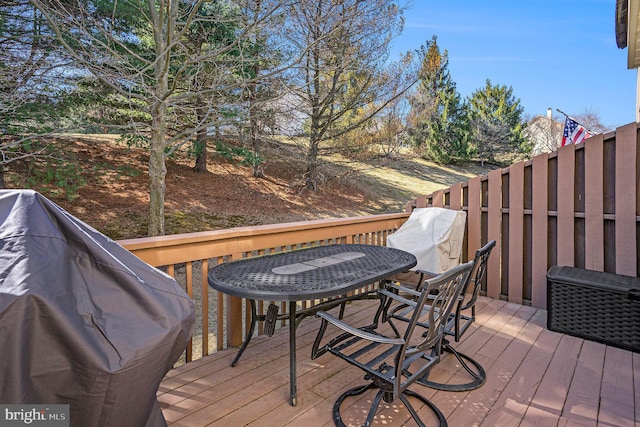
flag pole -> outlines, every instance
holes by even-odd
[[[573,120],[577,123],[581,125],[583,127],[590,133],[593,135],[595,135],[598,133],[588,128],[580,123],[572,117],[560,110],[561,109],[556,108],[556,112],[557,111],[565,116],[566,119],[567,117]]]

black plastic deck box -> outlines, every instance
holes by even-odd
[[[640,352],[640,278],[563,266],[552,266],[547,273],[547,326],[549,330],[559,332],[637,352]]]

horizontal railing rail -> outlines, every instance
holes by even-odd
[[[387,236],[397,230],[407,219],[409,213],[399,213],[339,219],[319,220],[237,228],[185,234],[122,240],[117,242],[149,264],[161,269],[180,282],[196,304],[196,331],[184,357],[187,362],[223,348],[240,345],[249,326],[250,314],[247,301],[240,298],[227,296],[215,291],[209,291],[207,276],[209,266],[224,262],[296,248],[337,243],[358,243],[385,245]],[[299,308],[308,308],[321,301],[304,301]],[[258,302],[258,312],[263,315],[266,302]],[[286,314],[287,304],[280,304],[280,310]],[[261,327],[256,333],[262,333]]]

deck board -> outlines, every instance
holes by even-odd
[[[545,328],[546,312],[504,301],[481,298],[478,305],[477,321],[459,343],[452,343],[458,351],[472,356],[482,364],[487,373],[487,382],[480,388],[467,392],[450,392],[438,391],[417,385],[412,388],[435,403],[446,416],[450,426],[484,426],[507,425],[538,426],[640,426],[636,419],[640,414],[640,354],[550,331]],[[168,425],[189,427],[206,426],[333,426],[332,409],[336,398],[347,389],[363,383],[361,371],[328,354],[312,361],[309,356],[319,323],[317,319],[305,319],[298,329],[298,406],[288,405],[288,328],[281,328],[270,338],[263,336],[254,339],[236,367],[230,368],[236,349],[224,350],[171,370],[160,385],[158,398]],[[379,409],[373,425],[415,425],[400,401]],[[343,407],[343,419],[348,426],[363,421],[371,396],[365,395],[358,399],[352,398]],[[462,369],[453,356],[445,356],[431,376],[432,380],[447,382],[459,381]],[[360,324],[373,315],[373,301],[358,301],[349,305],[345,318],[348,323]],[[429,410],[416,403],[416,410],[426,418]]]
[[[608,347],[605,352],[605,362],[602,380],[600,404],[600,410],[598,418],[599,423],[603,425],[614,425],[623,426],[627,420],[633,420],[634,413],[633,379],[632,356],[631,352],[612,347]]]

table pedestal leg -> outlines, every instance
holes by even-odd
[[[290,402],[291,406],[296,406],[297,402],[297,390],[296,367],[296,330],[297,326],[296,311],[296,301],[289,301],[289,318],[290,352]]]
[[[295,407],[297,403],[296,359],[296,332],[297,326],[296,311],[297,305],[295,301],[291,301],[289,304],[289,327],[290,349],[290,404]],[[255,300],[249,300],[251,309],[251,323],[245,339],[233,360],[231,366],[235,366],[247,347],[254,333],[256,321],[263,319],[258,319]]]
[[[254,332],[257,318],[256,308],[256,304],[254,300],[249,300],[251,309],[251,321],[250,325],[249,330],[244,341],[238,351],[231,364],[232,367],[235,367],[238,361],[243,353],[247,347],[251,339]]]

